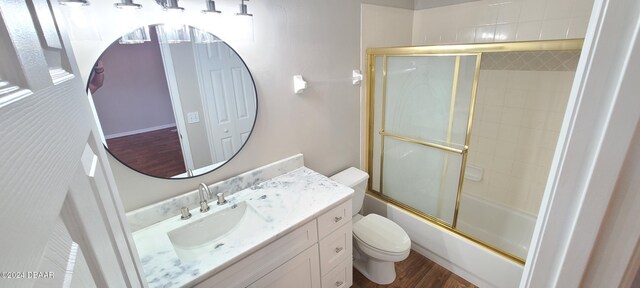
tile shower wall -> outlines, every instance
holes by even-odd
[[[474,2],[416,11],[414,15],[413,36],[413,45],[426,45],[448,43],[468,43],[521,41],[559,39],[584,38],[593,3],[593,0],[484,0]]]
[[[481,68],[468,161],[469,165],[484,169],[481,181],[464,180],[463,192],[475,195],[491,202],[496,202],[532,215],[536,215],[541,201],[569,95],[579,54],[575,52],[567,53],[497,53],[485,54]]]

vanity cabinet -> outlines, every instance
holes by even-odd
[[[350,287],[352,283],[352,243],[351,200],[348,200],[308,222],[293,231],[286,234],[209,278],[199,283],[194,287],[215,287],[286,288],[290,287],[313,288],[337,288]]]
[[[353,247],[352,243],[353,239],[352,234],[352,205],[350,200],[321,215],[317,220],[318,224],[320,263],[320,269],[322,277],[322,288],[337,288],[350,287],[352,284],[352,263]]]
[[[351,219],[349,221],[320,241],[320,269],[322,276],[322,288],[350,287],[352,282],[352,224]]]
[[[318,245],[314,243],[314,245],[288,261],[247,287],[248,288],[284,288],[288,287],[307,288],[320,288],[319,262]]]

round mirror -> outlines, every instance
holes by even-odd
[[[165,178],[181,178],[200,175],[214,170],[227,162],[239,152],[248,139],[254,126],[257,113],[257,96],[253,79],[245,63],[233,49],[214,35],[190,26],[158,24],[139,28],[123,36],[107,48],[93,67],[87,86],[87,90],[93,103],[105,147],[114,157],[127,166],[137,171],[151,176]]]

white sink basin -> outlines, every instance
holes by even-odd
[[[214,212],[202,218],[170,231],[167,234],[180,260],[185,261],[190,261],[199,257],[212,250],[217,249],[234,240],[234,232],[248,225],[257,225],[256,221],[263,222],[262,217],[260,217],[252,207],[243,201],[239,203],[230,205],[222,210]]]

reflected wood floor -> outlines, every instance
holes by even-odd
[[[478,287],[456,275],[416,252],[411,250],[410,255],[403,261],[395,263],[397,276],[395,281],[389,285],[379,285],[372,282],[365,277],[358,271],[354,267],[353,284],[352,288],[380,288],[382,287],[405,288],[477,288]]]
[[[115,138],[107,139],[109,150],[113,155],[128,166],[134,169],[147,174],[159,177],[170,177],[185,172],[184,158],[181,149],[179,137],[175,127],[163,129]]]

